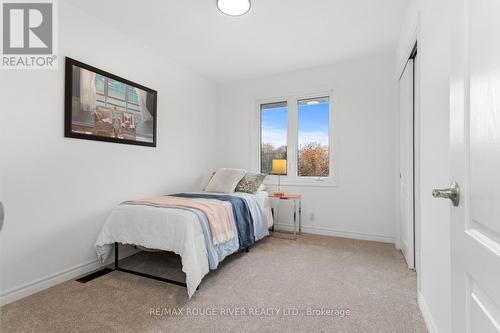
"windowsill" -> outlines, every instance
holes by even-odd
[[[280,183],[283,188],[288,186],[293,187],[339,187],[335,179],[327,178],[329,179],[320,179],[322,180],[314,179],[288,178],[284,177],[281,177],[281,181]],[[273,176],[273,177],[265,180],[264,183],[267,186],[278,186],[278,179]]]

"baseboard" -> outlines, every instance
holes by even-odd
[[[0,294],[0,305],[4,305],[15,301],[46,289],[58,284],[88,273],[102,266],[96,260],[92,260],[50,275],[37,280],[6,291]],[[394,237],[382,235],[336,230],[327,228],[323,228],[304,226],[301,230],[306,233],[340,237],[363,240],[375,241],[389,243],[394,243]],[[286,224],[277,224],[276,229],[291,230],[294,226]],[[122,259],[137,252],[136,250],[128,249],[124,249]]]
[[[419,291],[418,293],[418,303],[425,323],[429,332],[430,333],[439,333],[439,332],[433,319],[429,309],[425,300],[423,296]]]
[[[391,236],[381,235],[380,234],[364,233],[326,228],[307,226],[302,226],[302,231],[306,233],[346,238],[362,240],[374,241],[388,243],[395,243],[395,238]],[[280,230],[293,231],[293,225],[289,224],[276,224],[276,229]]]
[[[56,285],[76,278],[80,276],[96,270],[112,261],[113,260],[112,255],[105,264],[101,264],[95,259],[46,276],[29,283],[16,287],[1,293],[0,296],[0,305],[4,305],[8,304]],[[137,250],[127,246],[120,254],[120,259],[127,257],[138,252]]]
[[[63,282],[70,280],[99,268],[100,266],[96,259],[91,261],[90,261],[44,277],[37,280],[3,292],[0,296],[0,304],[5,305],[43,290]]]

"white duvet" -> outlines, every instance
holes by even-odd
[[[96,242],[97,255],[100,261],[104,262],[111,252],[114,242],[138,245],[148,248],[175,252],[182,258],[182,269],[186,276],[187,289],[189,297],[194,294],[204,275],[208,273],[209,269],[206,246],[203,233],[197,216],[191,212],[186,210],[173,208],[161,208],[139,205],[120,205],[115,208],[107,219]]]
[[[182,269],[185,273],[188,295],[191,298],[203,278],[209,271],[209,264],[206,244],[202,228],[197,215],[188,210],[176,208],[160,208],[143,205],[120,205],[115,207],[106,220],[96,242],[97,256],[101,263],[105,261],[112,251],[114,243],[137,245],[147,248],[174,252],[182,258]],[[267,192],[261,192],[254,196],[259,199],[259,204],[266,213],[268,226],[272,225],[272,219]],[[235,193],[234,195],[243,197],[252,195]]]

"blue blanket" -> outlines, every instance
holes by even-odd
[[[230,202],[235,219],[236,227],[238,233],[239,245],[240,250],[252,245],[255,241],[254,224],[247,201],[243,198],[225,195],[206,194],[196,193],[180,193],[172,195],[178,197],[191,198],[212,199]]]

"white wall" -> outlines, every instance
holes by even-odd
[[[59,1],[60,47],[59,70],[2,71],[0,75],[1,113],[1,180],[7,219],[1,235],[1,288],[2,302],[7,302],[95,267],[95,252],[93,246],[105,218],[113,206],[126,199],[163,194],[176,191],[198,189],[201,185],[201,178],[215,167],[215,85],[157,54],[138,40],[132,40],[64,2]],[[71,57],[152,88],[158,90],[158,147],[154,148],[63,138],[64,103],[64,56]]]
[[[419,302],[430,331],[445,333],[451,331],[450,294],[450,207],[449,201],[433,199],[431,195],[433,187],[446,187],[450,184],[449,145],[449,103],[450,47],[448,1],[422,0],[414,0],[408,12],[402,31],[398,51],[397,61],[398,73],[408,57],[416,37],[418,37],[418,56],[420,60],[420,117],[419,121],[422,131],[420,137],[420,198],[420,256],[421,266],[419,272]]]
[[[284,187],[285,192],[303,194],[303,218],[304,231],[318,233],[393,242],[395,234],[396,162],[397,97],[393,54],[381,54],[361,59],[342,62],[330,66],[299,71],[251,80],[228,83],[218,87],[217,124],[217,160],[218,166],[241,167],[251,170],[257,157],[252,148],[252,140],[258,140],[258,128],[252,127],[252,119],[258,111],[254,103],[260,99],[333,90],[333,110],[336,122],[334,130],[338,131],[335,149],[337,165],[334,166],[338,182],[338,187]],[[316,217],[311,220],[311,212]]]

